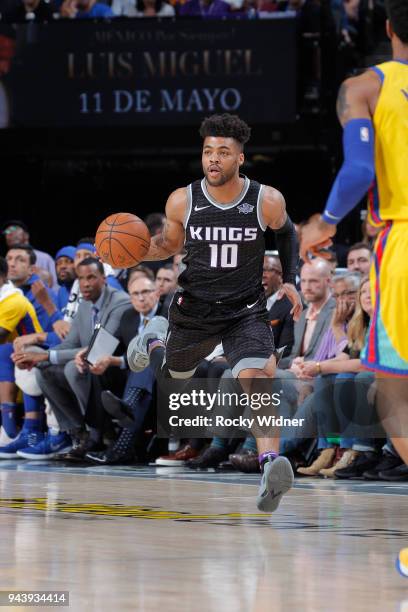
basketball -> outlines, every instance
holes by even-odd
[[[96,233],[95,244],[98,254],[102,261],[109,264],[115,268],[128,268],[138,264],[146,254],[150,245],[150,234],[148,229],[144,222],[137,216],[129,213],[115,213],[106,218],[99,226]]]

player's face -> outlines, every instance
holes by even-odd
[[[129,294],[132,302],[132,304],[136,311],[142,315],[147,315],[154,307],[158,301],[158,293],[156,288],[154,282],[144,277],[138,278],[128,285]]]
[[[77,249],[76,254],[75,252],[74,265],[76,269],[80,263],[85,259],[89,257],[95,257],[95,253],[86,249]]]
[[[8,279],[14,282],[22,283],[29,279],[32,273],[32,267],[30,263],[29,255],[26,251],[18,249],[10,249],[6,255],[6,259],[8,266]]]
[[[76,275],[74,262],[68,257],[62,256],[57,259],[56,264],[56,272],[58,281],[63,282],[68,282],[75,279]]]
[[[369,249],[361,248],[363,249],[357,249],[350,252],[347,257],[347,267],[349,271],[359,272],[364,275],[368,274],[370,269],[371,261],[371,257]]]
[[[223,185],[239,174],[239,169],[245,159],[239,145],[233,138],[215,137],[208,137],[204,140],[202,156],[202,164],[205,177],[208,184],[214,187]]]
[[[372,307],[371,296],[370,285],[369,281],[366,281],[362,286],[360,292],[360,304],[362,309],[370,316],[372,315]]]
[[[89,301],[96,302],[99,298],[105,286],[105,276],[100,272],[95,264],[80,266],[78,268],[78,277],[80,290],[85,301]]]
[[[177,282],[175,272],[171,269],[162,268],[158,270],[156,277],[156,286],[158,290],[159,296],[166,295],[170,292],[176,289]]]
[[[277,291],[282,283],[282,272],[280,262],[277,258],[265,256],[264,259],[263,267],[262,284],[264,288],[267,297],[268,297]]]

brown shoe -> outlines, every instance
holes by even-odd
[[[348,467],[351,463],[357,456],[360,452],[349,449],[344,449],[344,450],[340,457],[335,462],[332,467],[320,470],[319,475],[320,475],[326,478],[334,478],[336,470]]]
[[[232,466],[236,469],[242,472],[247,473],[260,473],[260,467],[257,453],[247,452],[243,454],[229,454],[229,460]]]
[[[188,444],[179,449],[174,455],[161,456],[156,459],[155,464],[161,466],[181,466],[185,465],[186,461],[196,458],[200,452],[193,448]]]
[[[317,458],[310,466],[306,467],[301,467],[297,468],[297,473],[307,476],[317,476],[322,469],[328,468],[332,465],[335,458],[336,453],[336,449],[332,448],[328,448],[322,450]]]

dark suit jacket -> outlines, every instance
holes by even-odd
[[[290,355],[294,341],[294,323],[293,318],[290,312],[292,308],[292,304],[288,298],[285,296],[281,299],[276,301],[268,312],[269,318],[272,328],[275,346],[277,349],[286,345],[283,357]]]
[[[117,331],[114,335],[120,340],[120,344],[115,352],[115,355],[120,355],[124,356],[126,361],[126,354],[127,348],[131,340],[137,335],[140,323],[140,315],[133,307],[129,307],[122,315]],[[161,299],[155,316],[162,316],[167,318],[168,314],[168,305],[165,301]]]

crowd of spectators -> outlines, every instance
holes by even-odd
[[[242,430],[238,437],[214,437],[210,439],[171,440],[170,445],[156,436],[157,388],[152,368],[137,373],[129,370],[126,347],[156,314],[166,318],[182,264],[182,254],[163,262],[146,262],[128,270],[114,270],[96,257],[93,236],[80,239],[76,245],[61,245],[54,257],[31,246],[28,226],[18,219],[5,222],[1,231],[5,242],[5,257],[0,257],[0,394],[1,410],[0,459],[50,460],[101,465],[154,462],[158,466],[187,466],[192,469],[224,469],[246,472],[259,472],[255,440],[251,432]],[[376,389],[374,375],[362,367],[360,357],[372,310],[368,275],[374,232],[363,223],[363,241],[348,248],[345,268],[338,268],[335,253],[329,261],[318,258],[299,267],[299,286],[305,306],[300,321],[293,322],[290,302],[279,293],[283,274],[277,252],[265,252],[262,282],[267,298],[267,308],[276,346],[283,350],[277,373],[286,395],[279,411],[304,423],[294,435],[281,435],[281,453],[289,457],[298,476],[407,481],[408,469],[387,439],[376,416]],[[224,392],[237,389],[221,345],[199,365],[196,377],[209,379]],[[112,348],[92,359],[90,349],[100,328],[116,341]],[[164,215],[155,212],[145,220],[152,235],[160,231]]]
[[[0,14],[3,20],[10,23],[16,23],[28,21],[47,22],[57,19],[81,19],[153,17],[170,17],[181,16],[211,18],[270,18],[286,12],[298,16],[303,29],[310,31],[320,31],[321,27],[335,30],[344,44],[358,45],[365,36],[367,23],[383,19],[384,9],[382,0],[3,0]]]

